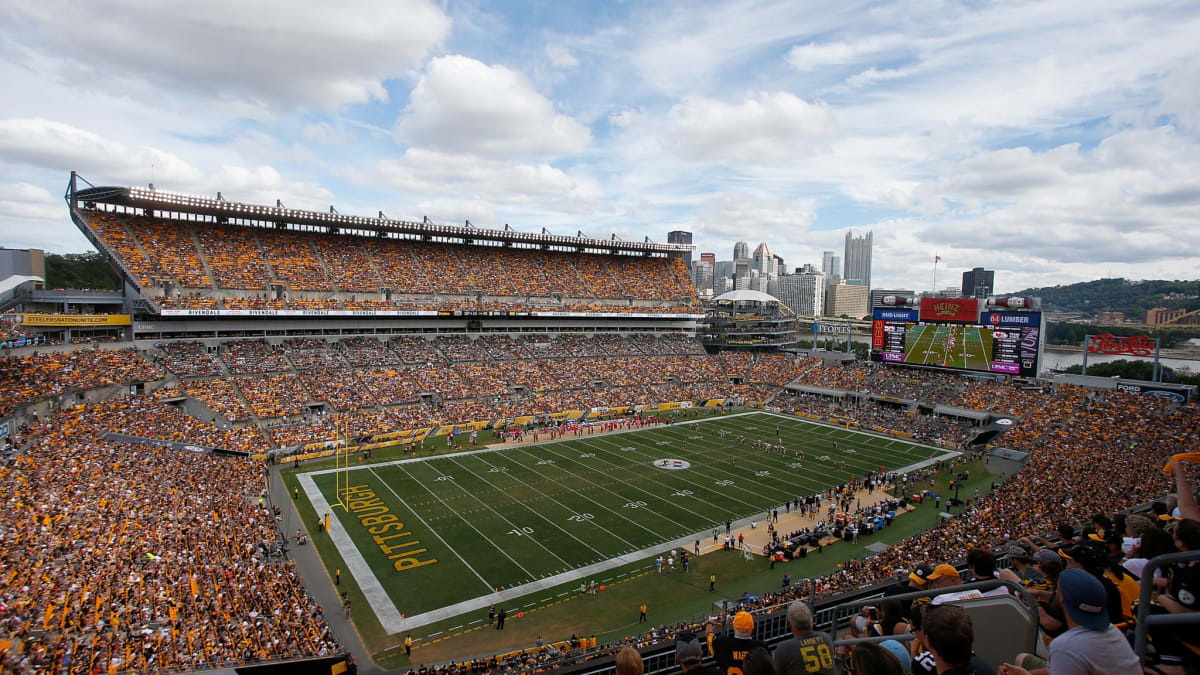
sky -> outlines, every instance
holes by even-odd
[[[156,185],[159,189],[285,206],[459,224],[662,241],[670,230],[691,230],[698,248],[728,260],[735,240],[763,241],[791,267],[820,262],[823,249],[842,255],[845,231],[874,231],[873,286],[930,289],[937,255],[937,287],[957,286],[962,272],[977,265],[996,270],[997,292],[1106,277],[1196,279],[1200,235],[1200,2],[914,0],[902,3],[844,1],[512,2],[398,0],[157,2],[129,0],[8,0],[0,9],[0,245],[65,253],[90,249],[69,219],[62,196],[71,169],[96,185]]]

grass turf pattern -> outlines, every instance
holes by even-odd
[[[944,450],[785,417],[756,413],[634,431],[413,461],[389,462],[352,468],[348,485],[375,498],[363,501],[371,508],[337,512],[351,539],[399,610],[409,616],[545,578],[687,537],[710,540],[713,528],[724,529],[724,521],[759,516],[789,500],[807,496],[882,467],[891,471],[943,454]],[[334,474],[318,472],[312,476],[328,502],[336,502]],[[778,437],[791,450],[786,456],[752,447],[753,440],[775,442]],[[667,458],[686,461],[690,467],[673,471],[656,467],[654,461]],[[380,513],[393,514],[401,525],[380,532]],[[794,456],[797,449],[805,452],[804,460]],[[397,563],[402,559],[423,564]]]

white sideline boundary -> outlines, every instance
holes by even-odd
[[[330,509],[327,500],[316,486],[313,476],[335,473],[338,468],[298,474],[297,478],[318,515],[330,511],[330,538],[381,625],[389,636],[441,621],[458,615],[511,601],[530,593],[596,575],[615,568],[634,563],[670,548],[685,548],[697,538],[704,539],[708,534],[704,532],[656,544],[643,549],[492,593],[465,600],[417,615],[403,616],[342,525],[335,510]],[[958,451],[948,450],[901,438],[891,438],[878,434],[849,429],[814,420],[761,410],[755,410],[667,425],[610,432],[603,436],[652,431],[753,415],[761,415],[819,426],[878,439],[897,440],[944,453],[899,469],[898,474],[913,471],[962,454]],[[526,445],[483,449],[374,463],[350,468],[351,471],[376,469],[380,467],[505,451],[513,447],[527,448],[588,439],[586,434],[581,438],[572,437]],[[732,523],[734,527],[746,527],[758,514]]]

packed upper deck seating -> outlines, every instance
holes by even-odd
[[[279,230],[275,231],[262,229],[256,233],[264,252],[265,259],[274,273],[275,278],[286,283],[290,289],[306,291],[333,291],[334,280],[330,278],[311,243],[310,234]]]
[[[197,235],[217,288],[247,290],[265,290],[270,287],[271,275],[260,249],[254,229],[209,224],[196,227]]]
[[[384,284],[365,246],[365,239],[354,236],[346,236],[338,239],[322,236],[316,236],[310,239],[331,275],[333,282],[340,291],[377,293]]]
[[[144,289],[169,280],[186,292],[172,296],[150,295],[164,309],[438,310],[694,313],[699,305],[682,260],[639,256],[558,252],[309,232],[146,217],[95,211],[85,214],[92,229]],[[289,297],[245,297],[244,291],[273,292],[277,287]],[[304,293],[356,294],[352,297],[302,297]],[[213,294],[196,294],[189,289],[202,289]],[[630,304],[629,300],[650,302],[646,305]]]
[[[178,224],[151,218],[139,217],[130,221],[131,231],[136,232],[143,249],[163,276],[177,280],[183,288],[210,288],[212,282],[205,272],[189,228]]]
[[[130,398],[59,411],[36,426],[32,445],[0,474],[6,555],[22,564],[5,566],[3,589],[6,618],[0,626],[0,636],[9,646],[6,665],[15,669],[22,656],[30,672],[175,672],[229,668],[235,665],[341,653],[342,649],[323,620],[322,609],[304,589],[293,564],[276,555],[281,541],[274,511],[258,500],[266,490],[261,467],[254,461],[99,440],[96,436],[118,425],[125,432],[149,434],[143,425],[160,423],[161,415],[143,416],[145,399]]]

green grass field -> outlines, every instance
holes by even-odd
[[[785,501],[806,496],[883,466],[895,470],[946,454],[944,450],[764,413],[720,417],[645,430],[524,446],[354,466],[340,474],[327,470],[296,474],[314,518],[338,501],[339,486],[346,508],[333,507],[330,540],[338,550],[335,565],[351,575],[385,634],[394,634],[539,591],[609,576],[608,572],[698,538],[711,539],[711,531],[729,520],[759,518]],[[777,428],[785,446],[806,452],[804,460],[752,448],[753,439],[775,441]],[[660,459],[682,460],[688,468],[668,469],[654,465]]]
[[[905,335],[905,363],[935,365],[984,371],[990,371],[990,360],[992,352],[992,337],[990,333],[974,327],[924,326],[917,324],[908,325]],[[955,340],[952,348],[947,345],[950,338]]]

